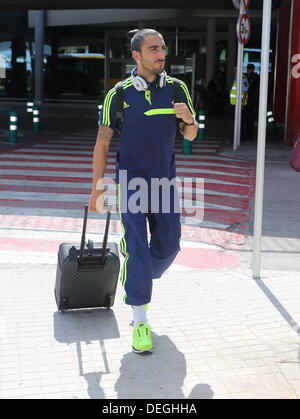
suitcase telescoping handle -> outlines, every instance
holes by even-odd
[[[103,240],[103,244],[100,259],[100,263],[103,264],[105,263],[105,257],[106,249],[108,238],[109,227],[111,215],[110,207],[108,207],[104,236]],[[87,224],[88,212],[88,205],[85,205],[84,210],[84,217],[82,233],[80,251],[79,260],[79,264],[81,264],[83,260],[83,255],[85,244],[86,228]]]

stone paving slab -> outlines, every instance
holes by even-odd
[[[63,314],[57,311],[54,295],[55,265],[42,264],[38,265],[20,264],[16,266],[1,264],[0,301],[1,352],[0,357],[0,398],[79,398],[117,399],[220,398],[280,398],[295,399],[300,398],[300,358],[299,354],[300,316],[300,286],[297,272],[264,271],[260,280],[253,281],[249,271],[209,270],[168,271],[162,279],[154,281],[153,299],[149,307],[149,322],[153,329],[154,353],[149,355],[138,355],[131,352],[132,319],[131,309],[122,302],[123,290],[119,283],[114,309],[70,310]]]

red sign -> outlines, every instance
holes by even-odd
[[[250,1],[252,0],[243,0],[244,8],[246,10],[248,10],[250,5]]]
[[[300,100],[300,79],[299,74],[300,52],[300,46],[299,25],[295,24],[293,27],[292,45],[291,52],[291,61],[289,71],[291,75],[290,82],[290,95],[288,109],[287,134],[287,141],[289,145],[294,145],[298,136],[300,132],[300,120],[299,116]],[[294,18],[294,22],[299,22],[300,16],[300,2],[295,1],[294,4],[293,14]]]
[[[241,14],[238,19],[237,24],[237,35],[239,42],[243,44],[247,44],[249,42],[250,38],[251,28],[250,19],[249,15],[245,14]]]

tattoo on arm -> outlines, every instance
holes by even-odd
[[[102,141],[100,142],[105,142],[109,144],[113,136],[113,132],[115,132],[109,127],[104,125],[100,125],[98,132],[97,138],[97,142]]]

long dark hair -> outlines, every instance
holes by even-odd
[[[159,32],[153,29],[147,28],[143,29],[136,29],[129,31],[127,35],[129,40],[131,40],[131,44],[130,47],[131,51],[135,50],[136,51],[140,51],[145,38],[145,37],[150,36],[158,36],[156,35],[162,36]]]

